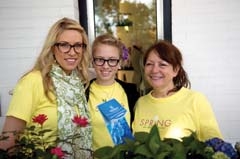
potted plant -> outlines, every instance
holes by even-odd
[[[238,155],[234,148],[229,144],[220,139],[216,138],[206,141],[208,142],[203,142],[198,140],[194,131],[190,136],[184,137],[180,140],[170,138],[162,140],[160,138],[158,129],[155,124],[151,129],[149,133],[145,132],[136,132],[134,135],[134,140],[126,139],[124,144],[115,145],[114,147],[108,146],[103,147],[98,149],[94,152],[94,156],[100,159],[237,159]]]

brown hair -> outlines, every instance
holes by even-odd
[[[183,61],[181,51],[180,53],[179,49],[169,42],[165,40],[160,40],[148,48],[144,55],[143,60],[144,67],[147,59],[150,53],[150,52],[155,51],[158,56],[165,61],[171,64],[172,65],[174,70],[179,69],[177,76],[173,78],[173,81],[175,88],[169,92],[175,91],[173,92],[177,91],[183,87],[190,88],[191,86],[191,84],[188,78],[188,76],[182,65]]]

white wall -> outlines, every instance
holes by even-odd
[[[220,126],[222,132],[226,140],[233,143],[240,140],[240,105],[239,107],[240,99],[240,83],[239,85],[240,77],[240,51],[240,1],[238,0],[199,0],[201,1],[193,0],[172,0],[172,15],[173,43],[180,48],[184,56],[185,62],[185,67],[192,83],[192,88],[200,91],[206,94],[213,106],[213,108]]]
[[[0,91],[2,111],[2,115],[4,116],[6,112],[9,102],[11,96],[7,92],[14,87],[17,81],[23,73],[27,71],[32,67],[41,48],[46,35],[50,27],[54,22],[63,17],[69,17],[78,20],[78,7],[77,0],[40,0],[42,1],[34,0],[9,0],[5,1],[0,1],[0,19],[1,23],[0,28]],[[0,117],[0,131],[4,121],[4,117]]]

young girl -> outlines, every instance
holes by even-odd
[[[125,118],[130,126],[130,112],[133,113],[133,109],[135,102],[139,97],[136,86],[135,84],[126,83],[122,81],[115,79],[117,71],[120,67],[122,56],[122,45],[119,40],[114,37],[110,35],[105,34],[99,36],[94,40],[92,48],[92,61],[96,74],[96,79],[92,80],[90,85],[86,92],[86,95],[88,99],[88,104],[90,111],[92,121],[93,131],[93,146],[94,150],[104,146],[113,146],[113,142],[107,128],[103,118],[97,107],[100,104],[109,100],[113,98],[117,100],[127,111]]]

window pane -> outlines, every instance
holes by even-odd
[[[140,46],[143,50],[145,49],[156,40],[157,36],[157,25],[156,20],[157,22],[156,11],[156,0],[94,0],[94,15],[95,35],[97,36],[104,33],[110,33],[119,38],[127,47],[131,47],[134,45]]]

